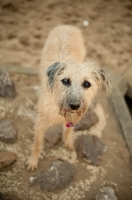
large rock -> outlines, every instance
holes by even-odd
[[[2,168],[6,166],[10,165],[17,159],[17,155],[15,153],[9,152],[0,152],[0,168]]]
[[[117,197],[115,195],[114,189],[110,187],[104,187],[101,189],[100,190],[96,196],[96,200],[117,200]]]
[[[0,123],[0,140],[4,142],[14,143],[16,141],[17,133],[13,126],[11,121],[8,119],[4,120],[1,120]]]
[[[46,172],[42,172],[37,175],[33,177],[30,177],[30,181],[32,185],[37,184],[39,184],[41,188],[41,190],[53,191],[57,189],[61,189],[68,185],[73,179],[73,178],[75,174],[75,170],[73,166],[73,165],[66,161],[55,161],[57,162],[52,162],[50,169]]]

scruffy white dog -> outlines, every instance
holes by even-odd
[[[84,41],[80,30],[74,26],[62,25],[63,26],[58,26],[53,29],[50,34],[43,49],[40,70],[41,85],[42,87],[41,93],[38,104],[38,113],[35,128],[35,136],[31,156],[28,162],[28,169],[32,171],[37,168],[39,156],[40,156],[43,139],[45,131],[51,126],[55,124],[62,123],[64,124],[63,140],[66,146],[71,149],[74,149],[74,144],[72,138],[72,130],[74,125],[85,113],[88,109],[92,101],[99,90],[104,85],[108,94],[110,89],[110,84],[106,75],[103,69],[99,67],[94,63],[90,61],[84,63],[85,53]]]

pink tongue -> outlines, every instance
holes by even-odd
[[[74,125],[71,121],[70,123],[66,123],[66,127],[74,127]]]

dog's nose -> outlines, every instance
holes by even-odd
[[[69,105],[72,110],[77,110],[80,106],[80,104],[72,104],[72,103]]]

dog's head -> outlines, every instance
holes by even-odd
[[[80,117],[80,116],[86,112],[92,101],[99,90],[100,88],[104,87],[106,90],[107,94],[109,94],[111,89],[111,86],[107,76],[104,70],[95,64],[91,62],[81,63],[83,64],[68,63],[70,64],[61,63],[57,62],[51,66],[47,69],[48,80],[48,84],[50,89],[54,94],[57,105],[59,109],[60,114],[64,116],[66,118],[66,122],[70,122],[74,124]]]

